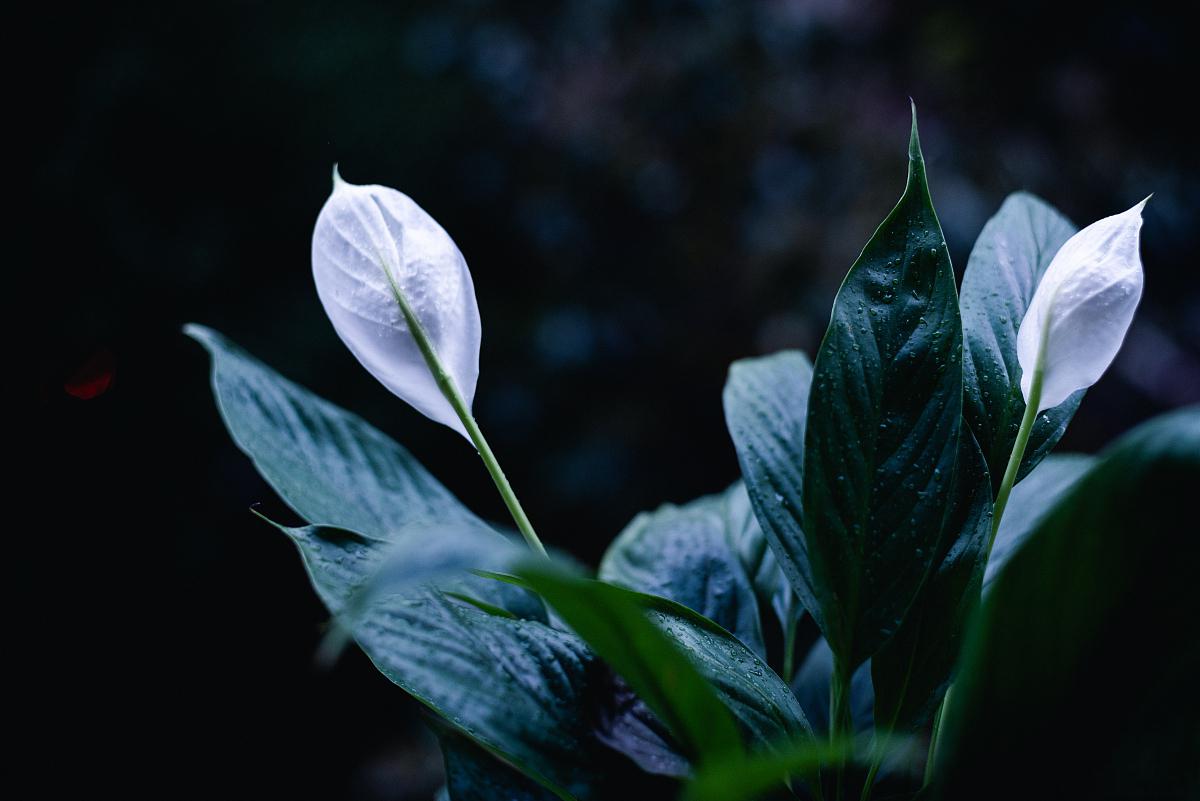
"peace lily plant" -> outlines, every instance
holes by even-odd
[[[1143,288],[1138,243],[1144,203],[1078,231],[1048,204],[1026,193],[1012,194],[979,235],[959,288],[931,197],[913,115],[906,190],[849,269],[815,360],[796,350],[735,362],[724,390],[725,415],[743,476],[723,492],[639,515],[616,537],[593,579],[547,554],[473,415],[482,327],[469,269],[448,233],[410,198],[391,188],[348,184],[338,176],[313,233],[312,266],[318,295],[339,337],[372,375],[423,414],[463,434],[479,453],[526,544],[465,508],[404,449],[362,420],[279,376],[212,330],[193,325],[186,330],[212,353],[216,401],[232,437],[275,490],[309,524],[279,528],[296,543],[313,585],[338,624],[386,676],[424,705],[444,751],[447,799],[776,798],[1183,797],[1192,790],[1195,718],[1163,698],[1195,699],[1196,638],[1171,620],[1194,620],[1195,594],[1179,592],[1191,574],[1181,543],[1183,499],[1200,484],[1200,409],[1184,409],[1142,425],[1097,457],[1050,454],[1087,390],[1114,360]],[[1097,683],[1116,669],[1131,703],[1115,703]]]

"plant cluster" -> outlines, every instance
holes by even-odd
[[[212,355],[215,398],[232,438],[306,526],[279,528],[296,544],[315,589],[337,624],[322,646],[331,655],[351,638],[389,679],[424,705],[443,748],[449,799],[598,799],[685,796],[689,799],[931,797],[1183,797],[1199,789],[1195,676],[1200,670],[1192,576],[1195,534],[1184,505],[1200,483],[1200,409],[1179,410],[1141,426],[1097,457],[1051,454],[1087,390],[1112,363],[1141,295],[1140,205],[1079,231],[1045,202],[1022,192],[1008,198],[977,240],[959,288],[931,198],[914,115],[905,192],[848,271],[816,358],[792,350],[731,365],[723,405],[743,476],[721,493],[638,515],[613,542],[593,578],[545,549],[472,414],[481,331],[470,273],[449,235],[413,201],[395,190],[336,182],[313,234],[313,269],[319,296],[338,334],[373,376],[424,414],[461,432],[478,450],[525,541],[470,512],[402,447],[362,420],[285,379],[209,328],[187,327]],[[808,614],[823,636],[801,654],[796,630]]]

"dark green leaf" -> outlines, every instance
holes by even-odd
[[[964,275],[960,303],[964,333],[963,379],[965,396],[963,413],[982,449],[992,477],[993,490],[997,490],[1011,454],[1025,405],[1020,386],[1021,372],[1016,353],[1016,335],[1041,277],[1062,244],[1076,232],[1076,228],[1056,210],[1035,196],[1022,192],[1008,196],[998,213],[988,221],[975,244]],[[1085,392],[1080,390],[1058,406],[1038,415],[1018,475],[1019,481],[1057,444]]]
[[[650,774],[673,777],[682,777],[690,774],[691,767],[670,732],[621,677],[613,673],[611,677],[611,687],[605,695],[607,700],[601,709],[596,733],[600,740],[628,757],[640,768]]]
[[[654,512],[639,514],[612,543],[601,562],[598,578],[645,593],[668,598],[692,609],[730,631],[762,658],[765,654],[758,605],[753,586],[736,549],[737,533],[730,531],[727,495],[706,496],[684,506],[664,505]]]
[[[529,565],[520,573],[618,673],[661,719],[687,752],[703,761],[741,750],[741,741],[735,720],[754,747],[807,735],[809,730],[799,705],[784,683],[749,649],[721,627],[677,603],[600,582],[583,579],[543,565]]]
[[[550,801],[558,796],[531,779],[518,772],[469,740],[448,731],[439,736],[445,765],[447,794],[450,801]]]
[[[1000,570],[1017,551],[1042,519],[1094,464],[1094,457],[1078,454],[1049,455],[1019,484],[1015,485],[1012,491],[993,544],[984,579],[984,590],[988,588],[999,574]]]
[[[728,709],[688,658],[665,632],[651,623],[636,593],[610,584],[578,577],[548,565],[530,565],[518,572],[531,588],[540,593],[573,629],[618,672],[667,726],[689,756],[704,761],[741,749],[738,731]]]
[[[325,401],[276,373],[215,331],[198,325],[188,325],[184,331],[203,345],[213,358],[212,385],[220,413],[235,443],[252,459],[260,474],[299,515],[310,522],[328,524],[380,537],[412,523],[452,524],[479,520],[439,483],[401,446],[356,416]]]
[[[780,745],[777,750],[731,758],[700,769],[683,796],[683,801],[745,801],[762,798],[764,793],[788,780],[789,776],[814,776],[820,768],[840,763],[865,765],[868,752],[857,748],[853,740],[848,739],[834,743],[823,737],[819,740],[804,740]],[[875,753],[894,758],[906,758],[914,749],[914,743],[908,738],[884,738],[879,741]]]
[[[803,482],[805,430],[812,368],[806,356],[798,351],[785,351],[766,357],[741,360],[731,365],[723,396],[726,424],[736,449],[748,497],[772,552],[767,552],[755,536],[746,537],[742,551],[744,563],[753,566],[755,585],[761,595],[769,591],[774,609],[785,629],[799,613],[791,593],[778,584],[777,569],[787,578],[804,608],[816,609],[800,509]],[[731,501],[731,512],[738,508]]]
[[[596,798],[616,756],[596,737],[591,721],[593,708],[603,696],[607,673],[579,638],[536,621],[496,617],[427,587],[413,588],[407,584],[396,594],[373,593],[370,601],[346,621],[355,639],[382,673],[445,720],[447,725],[563,797]],[[396,544],[326,527],[312,526],[287,530],[299,547],[318,594],[334,614],[340,615],[356,600]],[[524,592],[519,588],[473,576],[470,593],[491,598],[495,592]]]
[[[984,458],[968,427],[962,427],[953,501],[943,542],[939,547],[934,569],[896,635],[873,656],[871,669],[875,698],[874,719],[882,730],[897,732],[915,731],[930,722],[951,680],[951,676],[960,651],[965,626],[978,605],[992,518],[991,484]]]
[[[407,593],[422,585],[436,585],[440,590],[453,592],[521,617],[547,622],[545,609],[536,596],[520,588],[479,577],[472,570],[504,570],[525,556],[525,549],[479,522],[437,526],[418,524],[394,530],[384,539],[332,526],[316,525],[289,527],[274,524],[297,544],[312,582],[322,600],[348,631],[354,631],[355,621],[379,599]]]
[[[833,654],[825,638],[818,638],[801,664],[791,685],[795,694],[809,721],[817,733],[824,734],[829,731],[830,719],[831,689],[834,666]],[[857,668],[851,679],[850,696],[851,721],[856,732],[871,730],[874,724],[874,692],[871,675],[871,660]]]
[[[811,572],[812,588],[797,587],[801,597],[815,594],[816,606],[809,608],[846,672],[861,664],[895,633],[931,568],[946,516],[958,444],[962,404],[961,325],[951,260],[929,194],[914,114],[909,153],[908,184],[899,202],[877,230],[849,272],[837,296],[831,320],[815,362],[805,442],[803,530]],[[787,553],[793,562],[797,548]]]
[[[1161,417],[1136,429],[1108,450],[1043,519],[996,579],[967,635],[961,670],[944,719],[936,768],[937,786],[942,798],[1196,798],[1200,790],[1200,695],[1195,688],[1200,669],[1200,639],[1196,635],[1200,596],[1195,589],[1200,550],[1197,546],[1195,493],[1200,484],[1200,406]]]

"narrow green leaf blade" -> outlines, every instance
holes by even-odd
[[[1021,372],[1016,353],[1016,336],[1040,279],[1057,251],[1077,230],[1074,225],[1050,205],[1029,193],[1019,192],[1009,196],[981,232],[970,255],[962,284],[961,307],[965,340],[963,363],[964,391],[964,414],[984,453],[996,491],[1004,474],[1025,409],[1020,383]],[[1085,393],[1080,391],[1058,406],[1037,416],[1018,474],[1018,482],[1049,453],[1061,437]]]
[[[941,229],[930,198],[914,115],[910,144],[908,184],[897,206],[879,227],[848,274],[835,301],[832,318],[815,362],[806,431],[803,484],[803,527],[817,608],[809,607],[838,658],[850,669],[862,663],[895,633],[931,567],[942,532],[958,445],[962,403],[961,328],[953,270]]]
[[[913,732],[929,723],[950,683],[962,643],[965,627],[979,602],[992,516],[991,483],[981,450],[968,428],[962,427],[954,496],[943,542],[939,547],[935,567],[897,633],[872,658],[872,679],[875,695],[874,717],[877,727],[890,732]]]
[[[1200,481],[1200,406],[1156,418],[1127,435],[1110,448],[1043,519],[997,577],[967,637],[961,672],[943,723],[935,785],[942,798],[1194,798],[1200,789],[1200,764],[1196,760],[1200,697],[1195,683],[1200,671],[1200,641],[1194,633],[1200,606],[1194,583],[1200,554],[1197,547],[1194,496]]]
[[[730,530],[727,493],[702,498],[683,506],[665,505],[653,512],[639,514],[612,543],[600,564],[599,579],[645,593],[669,598],[714,621],[732,633],[761,657],[766,656],[759,609],[752,581],[738,554],[735,538],[743,533]]]
[[[261,363],[216,331],[195,324],[187,326],[184,331],[208,350],[212,358],[212,386],[220,413],[236,445],[251,458],[260,474],[299,515],[310,522],[327,524],[381,537],[412,523],[479,522],[476,517],[399,445],[360,418],[325,401]]]
[[[783,744],[774,751],[757,753],[730,759],[701,768],[684,793],[682,801],[748,801],[773,796],[766,793],[791,781],[789,777],[812,777],[823,767],[831,767],[840,763],[865,765],[870,754],[850,739],[833,742],[823,738],[819,740],[804,740]],[[918,745],[910,738],[882,737],[875,744],[873,752],[887,758],[910,762]]]
[[[702,761],[741,750],[740,736],[728,709],[686,656],[665,633],[650,622],[635,593],[603,582],[580,578],[559,569],[543,565],[528,565],[518,574],[552,606],[592,649],[613,667],[664,722],[691,757]]]

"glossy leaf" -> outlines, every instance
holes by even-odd
[[[1200,483],[1200,406],[1159,417],[1128,434],[1111,447],[1042,520],[995,581],[967,638],[961,672],[944,720],[936,768],[937,798],[1194,798],[1200,787],[1196,753],[1200,700],[1195,683],[1200,671],[1200,640],[1194,635],[1200,604],[1194,585],[1200,551],[1197,547],[1194,494]]]
[[[743,550],[746,564],[758,564],[765,574],[755,582],[761,591],[769,589],[777,614],[785,627],[797,611],[790,595],[777,586],[771,562],[785,575],[804,608],[820,613],[813,593],[806,541],[801,522],[801,496],[803,484],[805,433],[812,368],[807,356],[798,351],[785,351],[764,357],[740,360],[731,365],[723,396],[727,427],[735,446],[750,504],[774,555],[768,556],[751,537]]]
[[[503,571],[524,558],[526,552],[519,545],[482,524],[461,523],[447,526],[412,525],[394,531],[382,539],[345,529],[322,525],[288,527],[269,521],[298,545],[315,588],[346,630],[352,633],[359,618],[381,599],[410,593],[427,584],[470,601],[509,613],[512,617],[547,621],[546,610],[537,597],[528,591],[477,576],[472,571]],[[344,562],[333,565],[323,562],[329,555]],[[355,562],[348,574],[345,559]]]
[[[669,598],[714,621],[732,633],[761,657],[766,657],[758,605],[753,585],[739,556],[735,540],[741,532],[731,532],[725,493],[702,498],[683,506],[665,505],[653,512],[639,514],[609,547],[600,565],[599,578],[640,592]]]
[[[415,523],[451,524],[457,522],[478,523],[478,519],[420,465],[408,451],[358,417],[327,402],[258,361],[217,332],[199,325],[188,325],[184,331],[203,345],[213,357],[212,384],[219,411],[236,445],[251,458],[260,474],[301,517],[311,522],[350,529],[375,537]]]
[[[396,546],[350,532],[313,526],[286,530],[299,548],[314,586],[324,603],[351,631],[355,640],[383,674],[441,717],[446,725],[562,797],[595,798],[603,791],[606,774],[612,773],[615,754],[597,738],[590,721],[592,708],[602,696],[605,672],[586,645],[575,636],[537,621],[495,616],[426,586],[414,588],[407,584],[396,594],[375,593],[365,607],[357,605],[362,589]],[[489,598],[488,584],[494,592],[523,592],[519,588],[472,576],[471,595]],[[354,603],[354,615],[343,614]]]
[[[578,577],[541,565],[528,565],[520,575],[550,603],[573,629],[619,673],[666,725],[687,753],[702,762],[742,750],[742,734],[754,749],[773,742],[807,735],[810,729],[795,698],[785,684],[752,651],[721,627],[673,601]]]
[[[962,329],[951,261],[929,193],[914,115],[909,151],[908,185],[897,206],[881,224],[848,274],[835,301],[832,317],[815,363],[808,409],[803,478],[803,527],[817,608],[809,607],[846,672],[860,665],[894,634],[930,570],[941,535],[951,490],[960,429],[962,393],[961,348]]]
[[[439,736],[445,766],[447,798],[451,801],[552,801],[557,795],[512,768],[466,738],[447,732]]]
[[[607,702],[600,707],[596,729],[598,739],[626,756],[645,772],[659,776],[682,777],[690,774],[691,766],[668,729],[646,704],[618,674],[610,675],[611,684],[605,695]]]
[[[1042,277],[1060,247],[1077,231],[1074,225],[1046,202],[1030,194],[1021,192],[1010,195],[984,228],[971,252],[963,279],[960,304],[964,333],[964,415],[983,451],[996,490],[1005,471],[1025,408],[1020,382],[1022,373],[1017,355],[1017,334]],[[1037,417],[1018,475],[1019,481],[1049,453],[1062,436],[1084,393],[1079,392]]]
[[[984,579],[985,592],[993,582],[1009,559],[1014,555],[1045,516],[1095,463],[1095,457],[1079,454],[1051,454],[1036,467],[1021,483],[1014,486],[993,544]]]
[[[875,693],[874,718],[879,729],[894,732],[914,732],[930,722],[949,685],[961,647],[966,624],[978,606],[991,528],[992,500],[990,479],[983,456],[968,427],[962,429],[953,501],[943,543],[939,546],[934,569],[897,633],[872,658],[872,681]]]
[[[579,578],[560,569],[530,565],[521,570],[520,574],[530,587],[541,594],[571,628],[620,674],[666,725],[691,758],[701,760],[710,759],[741,749],[740,737],[729,710],[687,657],[664,632],[650,622],[635,593],[603,582]]]

